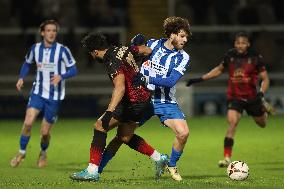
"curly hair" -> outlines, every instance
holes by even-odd
[[[56,30],[58,31],[59,29],[59,25],[57,21],[53,20],[46,20],[42,22],[39,27],[39,31],[41,32],[45,30],[45,26],[51,24],[56,26]]]
[[[184,18],[178,17],[172,16],[174,17],[169,17],[164,20],[164,24],[163,24],[165,36],[170,37],[171,34],[177,34],[181,31],[179,30],[183,30],[189,35],[191,34],[190,30],[190,26],[188,20]]]
[[[98,33],[92,33],[94,34],[89,34],[82,39],[81,42],[83,48],[87,49],[88,52],[91,52],[95,50],[104,50],[108,48],[109,46],[107,42],[107,41],[106,37],[102,34]]]

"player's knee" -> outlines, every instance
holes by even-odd
[[[24,127],[28,129],[30,129],[32,127],[33,121],[34,120],[32,116],[26,116],[24,123]]]
[[[189,130],[184,130],[180,132],[179,132],[177,136],[180,141],[185,142],[186,142],[189,135]]]

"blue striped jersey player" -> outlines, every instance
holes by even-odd
[[[58,25],[56,21],[52,20],[45,20],[40,26],[40,33],[42,37],[42,42],[34,44],[26,55],[24,63],[21,68],[19,78],[16,85],[17,90],[20,91],[23,86],[25,77],[28,73],[32,64],[36,64],[37,69],[36,72],[36,76],[31,90],[22,131],[20,138],[20,149],[18,154],[12,159],[10,163],[12,167],[16,167],[25,159],[26,150],[31,134],[31,129],[33,124],[40,112],[43,114],[43,119],[41,125],[41,139],[40,143],[41,149],[37,163],[38,167],[44,167],[47,162],[46,153],[50,140],[50,131],[56,119],[60,104],[65,95],[65,80],[76,75],[77,71],[75,64],[76,62],[68,48],[61,44],[56,42],[56,38],[58,29]]]
[[[184,74],[189,65],[190,56],[183,50],[184,45],[187,43],[190,33],[188,20],[180,17],[169,17],[164,22],[164,30],[167,37],[157,40],[152,39],[148,41],[146,45],[152,49],[152,53],[147,61],[142,64],[141,71],[142,74],[138,74],[134,81],[137,85],[141,84],[147,86],[149,90],[153,90],[152,97],[153,107],[153,112],[148,112],[144,119],[140,123],[141,125],[154,115],[158,116],[162,124],[172,129],[175,134],[175,138],[173,143],[171,156],[166,168],[174,180],[181,181],[182,179],[177,169],[177,162],[181,156],[189,134],[188,126],[183,113],[177,103],[175,96],[176,88],[175,86],[178,81]]]

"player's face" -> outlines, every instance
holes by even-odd
[[[53,24],[47,24],[45,27],[45,28],[41,33],[42,36],[44,41],[47,43],[51,44],[52,43],[56,40],[57,32],[57,26]]]
[[[248,48],[249,48],[250,44],[248,39],[245,37],[238,37],[235,39],[234,46],[235,48],[238,53],[241,54],[246,53]]]
[[[172,39],[172,44],[174,47],[174,48],[179,50],[183,49],[188,40],[188,34],[183,30],[182,30],[177,34],[172,34],[173,40]]]

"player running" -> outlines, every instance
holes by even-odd
[[[269,79],[262,56],[250,48],[250,44],[249,35],[243,31],[236,34],[234,44],[234,48],[229,50],[221,63],[209,72],[203,75],[202,77],[190,79],[187,84],[187,87],[195,83],[215,78],[222,74],[227,68],[229,76],[227,92],[227,118],[229,126],[224,140],[224,159],[218,162],[219,167],[227,167],[231,161],[232,149],[234,142],[234,136],[240,119],[244,109],[251,116],[252,116],[257,125],[263,128],[266,126],[267,118],[267,112],[271,112],[273,111],[270,105],[264,101],[264,95],[267,91],[269,87]],[[257,88],[258,76],[262,81],[260,89],[257,93]]]
[[[152,108],[150,92],[144,87],[135,88],[133,84],[133,77],[139,72],[139,68],[134,57],[138,54],[147,55],[151,54],[151,49],[145,46],[134,46],[130,47],[122,46],[109,46],[104,36],[100,34],[90,34],[83,39],[82,44],[94,58],[102,59],[108,75],[113,83],[114,86],[111,99],[107,109],[103,115],[97,120],[94,126],[94,133],[91,145],[89,166],[81,172],[74,173],[70,178],[74,180],[91,181],[99,181],[99,167],[102,157],[106,144],[107,132],[118,125],[118,131],[121,140],[131,148],[152,158],[156,162],[157,174],[161,174],[161,169],[167,161],[168,159],[166,155],[161,154],[151,147],[144,139],[137,135],[133,135],[134,129],[138,127],[138,123],[144,115],[144,112],[150,111]]]
[[[42,112],[44,117],[41,124],[41,141],[40,143],[41,149],[37,163],[38,167],[43,167],[46,165],[47,161],[46,151],[49,146],[50,140],[50,131],[56,120],[60,104],[65,95],[65,80],[76,75],[77,71],[75,64],[75,60],[67,47],[55,41],[56,40],[59,24],[53,20],[45,20],[40,26],[40,33],[43,39],[42,42],[34,44],[26,56],[20,72],[19,78],[16,84],[17,90],[20,91],[24,85],[24,78],[28,73],[32,64],[36,63],[37,68],[35,80],[32,87],[28,103],[24,122],[20,138],[20,149],[18,154],[12,159],[10,163],[12,167],[17,167],[24,159],[26,155],[26,148],[30,139],[32,126],[39,113]]]
[[[177,82],[184,74],[189,64],[189,56],[183,49],[188,40],[190,34],[190,30],[188,20],[180,17],[170,17],[164,20],[164,30],[167,37],[157,40],[152,39],[147,42],[147,46],[152,49],[152,53],[147,61],[143,63],[140,74],[138,74],[134,79],[134,84],[137,86],[146,86],[152,91],[152,99],[153,107],[152,111],[148,111],[142,120],[139,121],[141,126],[155,114],[159,117],[162,124],[172,129],[175,135],[170,159],[166,166],[167,171],[171,174],[172,178],[177,181],[181,181],[182,179],[177,169],[176,165],[182,154],[189,135],[189,129],[184,115],[178,105],[175,96],[176,89],[175,86]],[[108,147],[108,154],[105,154],[99,169],[101,172],[107,163],[115,154],[118,148],[115,144],[119,143],[118,139],[114,138]],[[139,34],[131,41],[134,43],[143,43],[143,35]]]

